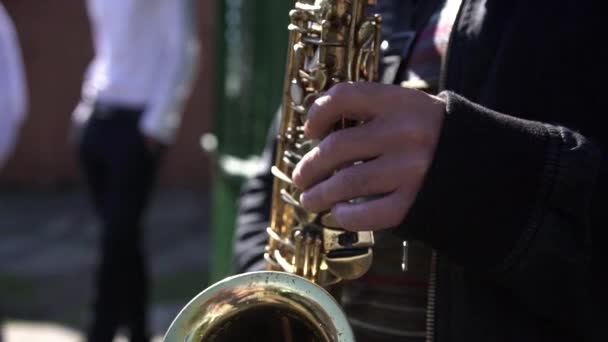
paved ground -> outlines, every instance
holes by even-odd
[[[82,328],[88,314],[92,283],[93,268],[97,260],[96,245],[97,223],[92,214],[84,193],[78,190],[40,192],[0,190],[0,315],[4,315],[4,342],[38,341],[67,342],[80,340]],[[206,286],[207,264],[207,195],[203,192],[162,189],[157,192],[146,220],[147,224],[146,248],[152,277],[152,291],[150,321],[155,334],[161,336],[183,304]]]

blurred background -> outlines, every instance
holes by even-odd
[[[291,1],[246,0],[195,0],[197,29],[201,52],[193,90],[188,99],[176,142],[171,145],[163,162],[150,207],[145,216],[144,234],[146,261],[151,273],[149,320],[156,339],[162,335],[182,306],[209,284],[231,274],[231,246],[238,191],[257,154],[261,152],[269,123],[279,105],[287,37],[286,24]],[[70,141],[71,114],[80,98],[84,72],[93,56],[91,33],[84,0],[1,0],[14,24],[23,57],[29,99],[26,119],[20,131],[15,149],[0,173],[0,320],[3,342],[30,341],[81,341],[85,321],[90,313],[94,271],[98,261],[99,223],[90,204],[78,168],[74,147]]]

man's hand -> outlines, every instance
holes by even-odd
[[[336,221],[344,228],[350,230],[375,230],[393,227],[401,223],[414,201],[432,161],[442,126],[446,104],[441,99],[416,90],[374,83],[339,83],[317,99],[310,109],[305,127],[305,135],[312,139],[321,139],[319,145],[306,154],[293,171],[293,182],[304,191],[301,197],[302,204],[308,211],[317,212],[331,209]],[[362,125],[331,132],[332,126],[342,118],[364,121]],[[372,197],[362,202],[349,203],[353,198]],[[366,161],[354,165],[358,161]]]

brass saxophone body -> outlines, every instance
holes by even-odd
[[[312,214],[303,209],[298,202],[300,191],[291,184],[291,174],[298,161],[314,146],[314,142],[305,138],[303,134],[303,127],[308,109],[321,94],[337,83],[351,81],[372,81],[376,78],[379,54],[380,17],[365,17],[365,8],[369,1],[326,0],[297,2],[290,14],[290,33],[287,66],[283,92],[282,113],[275,162],[272,172],[275,176],[272,200],[271,225],[268,229],[269,239],[265,255],[271,269],[283,271],[301,276],[324,287],[334,284],[341,280],[358,278],[368,270],[372,261],[373,236],[371,232],[352,233],[342,230],[331,217],[331,213]],[[357,124],[343,119],[338,125],[342,127]]]
[[[275,163],[271,170],[275,178],[273,186],[272,203],[265,258],[268,262],[268,271],[246,273],[227,278],[206,289],[185,306],[173,322],[165,336],[165,341],[241,341],[243,330],[256,341],[256,333],[249,330],[255,327],[261,330],[276,332],[275,341],[354,341],[354,335],[346,317],[337,300],[330,293],[342,279],[356,279],[368,271],[372,261],[373,234],[369,232],[347,232],[336,225],[330,213],[315,214],[306,211],[299,203],[300,191],[291,183],[291,174],[298,161],[314,146],[314,142],[304,137],[303,127],[308,109],[321,94],[337,83],[375,80],[378,68],[381,18],[377,16],[366,17],[366,7],[376,0],[299,0],[290,12],[289,38],[286,69]],[[357,124],[344,119],[337,125],[337,129]]]

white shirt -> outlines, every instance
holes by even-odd
[[[195,30],[193,0],[86,0],[94,41],[95,57],[87,71],[83,88],[83,98],[103,103],[131,106],[141,106],[145,109],[139,126],[143,134],[153,137],[165,143],[170,143],[174,140],[181,118],[184,103],[190,92],[197,64],[199,48]],[[87,120],[76,112],[74,118],[78,121]]]
[[[10,155],[15,145],[20,127],[26,116],[27,104],[27,93],[21,54],[17,36],[12,22],[5,9],[0,2],[0,170]]]

